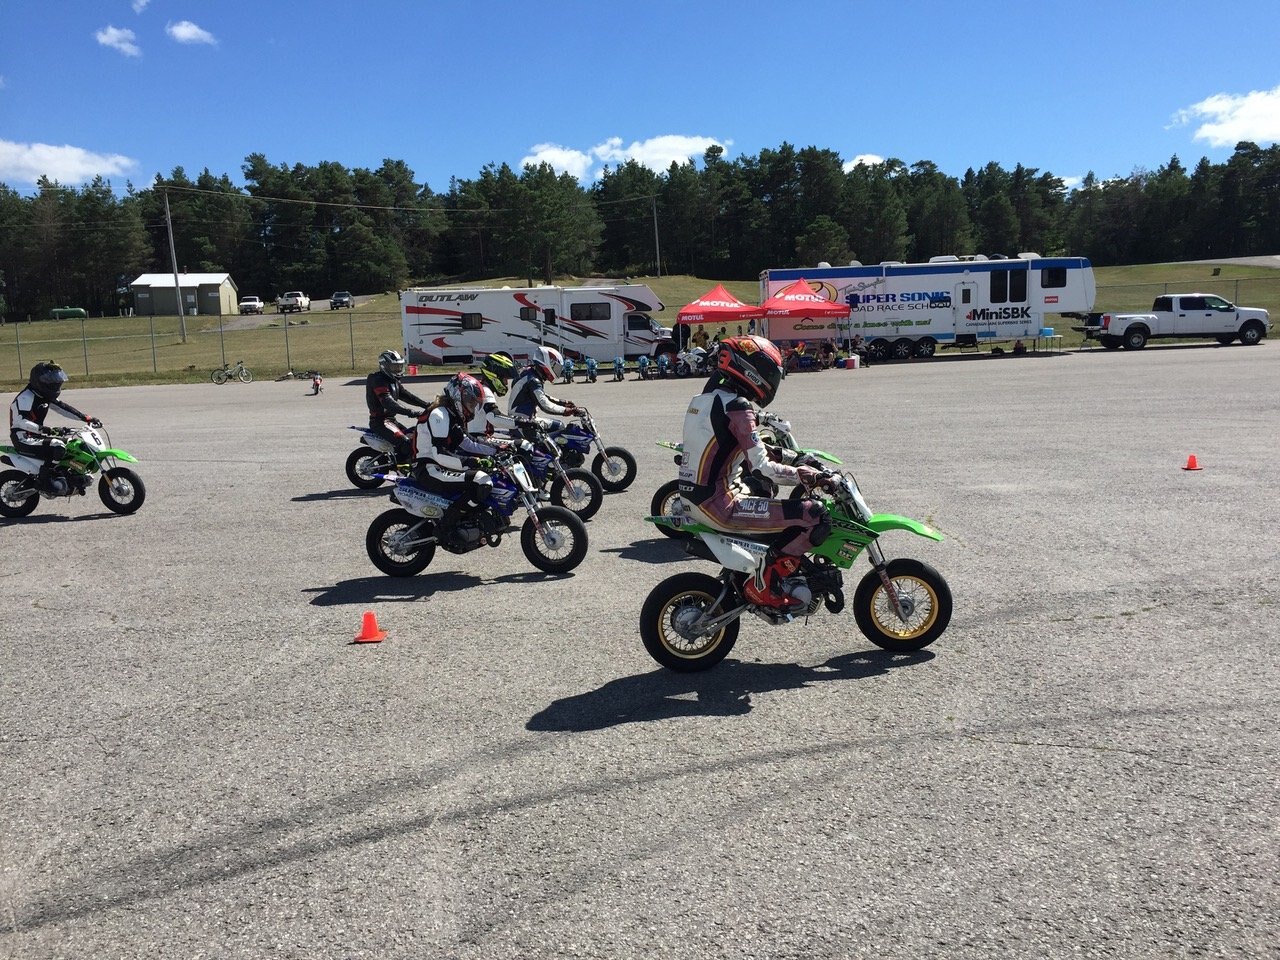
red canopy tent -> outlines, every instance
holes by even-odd
[[[760,307],[746,304],[727,291],[721,283],[714,288],[680,309],[677,318],[677,324],[736,324],[759,318],[763,315]]]
[[[849,318],[850,306],[829,300],[814,292],[805,279],[801,278],[763,302],[760,306],[767,324],[767,337],[776,342],[787,342],[792,340],[839,339],[841,327],[847,328],[847,324],[838,322]]]

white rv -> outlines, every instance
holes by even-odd
[[[761,301],[802,278],[828,299],[851,305],[849,321],[770,320],[766,332],[774,342],[831,337],[836,342],[860,333],[873,360],[932,356],[939,345],[975,345],[981,342],[1037,337],[1044,330],[1046,314],[1088,313],[1093,307],[1097,287],[1089,260],[1083,258],[1044,257],[1026,252],[1014,258],[936,256],[927,263],[888,262],[873,266],[858,265],[765,270],[761,275]]]
[[[400,292],[403,332],[408,362],[415,364],[469,363],[492,352],[505,351],[520,359],[528,356],[535,345],[548,345],[577,360],[592,357],[601,362],[676,351],[669,329],[661,326],[649,315],[665,307],[645,284],[629,284],[612,286],[438,289],[416,288]]]

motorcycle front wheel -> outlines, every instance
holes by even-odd
[[[697,623],[704,616],[719,616],[725,611],[714,605],[724,586],[721,581],[706,574],[689,572],[675,575],[659,583],[650,593],[643,604],[640,619],[640,634],[646,650],[654,660],[666,668],[680,672],[694,672],[708,669],[721,661],[734,648],[741,622],[736,618],[712,632],[698,632]]]
[[[19,518],[29,515],[37,507],[40,497],[35,487],[33,477],[20,470],[13,469],[0,472],[0,517]]]
[[[363,489],[373,489],[386,482],[381,478],[373,475],[375,471],[388,469],[392,466],[390,454],[382,454],[367,446],[361,445],[351,452],[346,461],[345,469],[348,479],[355,487]]]
[[[378,569],[389,576],[405,577],[415,575],[423,571],[432,561],[436,547],[435,543],[415,544],[405,541],[413,541],[424,535],[427,521],[404,510],[396,508],[385,512],[374,519],[366,533],[366,548],[369,558]],[[415,526],[420,529],[411,532]]]
[[[619,492],[628,488],[636,476],[637,466],[633,455],[624,448],[616,446],[604,447],[604,453],[596,455],[592,465],[592,471],[599,479],[606,492]]]
[[[551,502],[572,512],[583,521],[589,520],[598,512],[603,501],[603,488],[597,477],[589,471],[579,468],[573,468],[565,471],[568,482],[558,476],[553,480],[550,489]]]
[[[571,511],[559,506],[545,506],[536,511],[540,527],[535,527],[532,516],[526,520],[521,530],[521,548],[529,562],[539,569],[549,573],[566,573],[577,567],[585,557],[588,546],[587,530],[582,520]]]
[[[104,505],[113,512],[122,515],[134,514],[143,504],[146,494],[145,486],[139,475],[129,468],[118,467],[105,470],[98,481],[98,494]]]
[[[905,620],[899,618],[877,572],[873,569],[860,581],[854,596],[854,615],[860,630],[873,644],[892,652],[907,652],[922,649],[936,640],[946,629],[952,614],[952,596],[945,579],[931,566],[913,559],[895,559],[888,562],[886,572],[901,600],[906,616]]]
[[[661,485],[651,498],[650,516],[671,516],[674,511],[673,504],[679,497],[679,480],[673,479]],[[688,533],[662,525],[658,525],[657,530],[666,537],[679,540],[688,538]]]

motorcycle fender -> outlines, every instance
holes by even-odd
[[[137,458],[122,450],[113,448],[101,450],[96,455],[100,460],[108,458],[114,458],[121,461],[134,463],[138,462]]]
[[[841,459],[833,455],[821,450],[810,448],[804,448],[799,452],[810,455],[831,463],[838,465],[844,463]]]
[[[929,526],[913,519],[897,515],[883,514],[875,514],[864,525],[878,535],[895,530],[905,530],[935,541],[941,541],[945,538],[941,533]]]
[[[450,504],[449,500],[426,491],[411,481],[402,480],[397,483],[396,494],[396,499],[407,511],[426,518],[438,518],[444,515],[444,511]]]
[[[765,544],[711,532],[705,532],[699,535],[722,566],[735,571],[754,574],[763,566],[763,558],[768,549]]]
[[[42,464],[39,460],[20,454],[11,448],[7,448],[4,456],[0,458],[6,464],[30,474],[34,475],[39,472]]]

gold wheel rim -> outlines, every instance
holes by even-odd
[[[898,595],[911,601],[913,611],[906,621],[899,620],[883,584],[879,585],[871,597],[870,612],[877,629],[884,635],[896,640],[907,641],[914,640],[925,634],[936,623],[939,612],[939,601],[937,591],[926,581],[916,576],[901,576],[891,578]]]
[[[723,627],[706,639],[686,640],[674,626],[674,618],[685,613],[704,612],[716,599],[705,591],[686,591],[673,598],[662,609],[658,626],[659,637],[663,648],[680,659],[697,659],[714,650],[723,640],[727,628]]]

